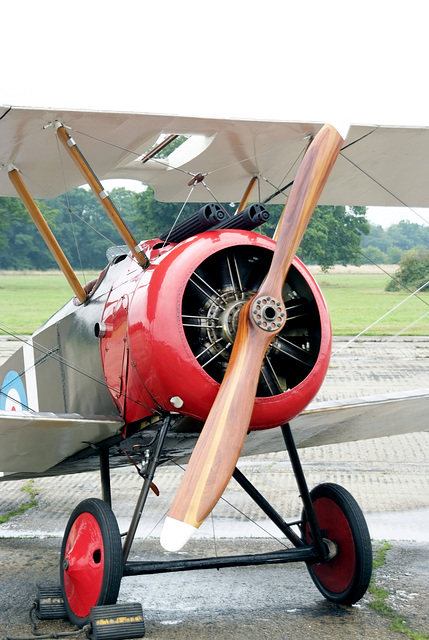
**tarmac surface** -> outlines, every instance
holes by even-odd
[[[123,578],[119,602],[141,602],[144,610],[147,637],[168,639],[243,638],[296,638],[312,640],[327,636],[332,639],[392,639],[406,636],[390,629],[391,619],[373,610],[374,594],[368,593],[353,607],[338,606],[325,600],[313,584],[303,563],[284,565],[270,565]],[[399,618],[402,631],[412,629],[420,640],[429,637],[429,431],[392,437],[301,450],[300,454],[309,487],[328,481],[342,485],[354,495],[366,516],[375,552],[386,539],[390,544],[385,563],[374,571],[374,584],[385,591],[385,602]],[[36,506],[0,525],[0,637],[30,637],[28,610],[36,594],[36,584],[58,584],[58,566],[62,535],[71,511],[83,498],[100,496],[98,473],[87,473],[74,476],[35,479],[31,486],[38,493]],[[155,481],[160,491],[160,497],[150,496],[132,551],[132,559],[145,558],[201,557],[277,550],[279,543],[270,534],[279,535],[232,480],[216,510],[181,554],[168,554],[161,549],[158,539],[163,519],[182,474],[181,469],[166,467],[158,470]],[[326,380],[317,399],[326,400],[429,387],[429,338],[408,338],[392,341],[380,339],[349,344],[340,338],[334,341],[333,356]],[[287,454],[277,453],[243,459],[239,466],[282,515],[291,520],[300,513],[301,507]],[[113,508],[121,531],[126,531],[142,481],[132,469],[112,471]],[[28,500],[27,481],[0,483],[0,518]],[[65,621],[42,621],[39,631],[48,633],[70,631],[72,627]],[[0,361],[17,346],[0,336]]]

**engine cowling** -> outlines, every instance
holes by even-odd
[[[196,235],[176,245],[164,245],[156,241],[145,244],[144,249],[150,256],[151,263],[148,269],[129,279],[110,293],[103,316],[103,323],[111,329],[100,340],[104,372],[114,400],[127,423],[140,420],[151,414],[153,409],[173,411],[204,421],[207,416],[225,372],[235,335],[240,309],[256,293],[268,270],[275,245],[273,240],[250,231],[232,230],[215,230]],[[270,344],[263,364],[249,429],[269,428],[287,422],[300,413],[314,397],[322,384],[328,367],[331,347],[331,331],[329,317],[323,297],[314,279],[302,263],[295,257],[282,290],[287,312],[287,324]]]

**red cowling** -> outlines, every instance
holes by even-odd
[[[127,423],[146,418],[157,409],[178,412],[204,421],[214,400],[227,365],[241,307],[256,292],[268,270],[275,244],[271,239],[252,232],[237,230],[215,230],[196,235],[180,243],[163,246],[158,240],[145,243],[143,249],[149,256],[151,264],[146,271],[134,271],[110,292],[101,320],[108,329],[100,341],[104,373],[113,398]],[[285,327],[270,345],[263,365],[250,428],[261,429],[277,426],[290,420],[302,411],[318,392],[328,368],[331,345],[331,328],[326,306],[319,288],[309,272],[299,260],[294,259],[283,289],[288,318]]]

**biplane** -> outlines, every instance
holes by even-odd
[[[364,517],[354,498],[342,487],[326,482],[309,491],[298,455],[299,448],[428,429],[429,389],[332,403],[313,402],[329,366],[331,331],[328,311],[316,281],[295,254],[316,204],[429,206],[427,175],[429,129],[354,125],[346,131],[317,123],[225,120],[132,113],[93,112],[5,107],[0,112],[0,195],[21,198],[73,290],[73,298],[33,334],[1,368],[0,465],[2,481],[100,469],[102,499],[87,497],[72,512],[63,539],[60,564],[61,592],[67,617],[82,628],[96,611],[116,604],[122,576],[267,563],[305,562],[316,586],[328,600],[351,605],[362,597],[369,584],[372,563],[371,544]],[[158,466],[176,461],[188,464],[166,519],[160,542],[166,550],[178,552],[213,509],[232,476],[288,539],[292,547],[269,554],[139,562],[129,560],[130,551]],[[42,215],[35,200],[57,196],[81,184],[88,183],[125,243],[109,252],[107,266],[94,281],[82,286]],[[131,178],[152,186],[158,200],[183,203],[192,212],[156,239],[134,238],[100,180]],[[300,521],[287,522],[236,467],[240,456],[287,449],[303,505]],[[131,464],[130,457],[142,476],[142,489],[123,542],[111,506],[110,468]],[[274,239],[257,232],[268,217],[267,202],[286,203]],[[219,202],[240,202],[232,216]],[[178,135],[185,140],[170,153],[164,152]],[[192,202],[208,202],[196,212]]]

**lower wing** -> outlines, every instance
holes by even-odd
[[[98,469],[98,451],[101,445],[107,446],[122,441],[120,433],[123,421],[112,416],[96,416],[86,417],[74,414],[34,413],[10,411],[0,411],[0,480],[7,480],[44,475],[57,475]],[[413,391],[337,401],[314,402],[291,423],[297,447],[302,448],[402,434],[429,430],[427,418],[429,411],[429,388]],[[201,423],[192,428],[188,422],[184,430],[180,421],[172,429],[166,441],[165,459],[185,462],[190,455],[200,431]],[[243,450],[243,455],[255,455],[284,450],[284,441],[279,428],[249,432]],[[159,428],[156,424],[132,436],[150,438],[150,432]],[[118,460],[119,465],[130,463],[126,455]]]

